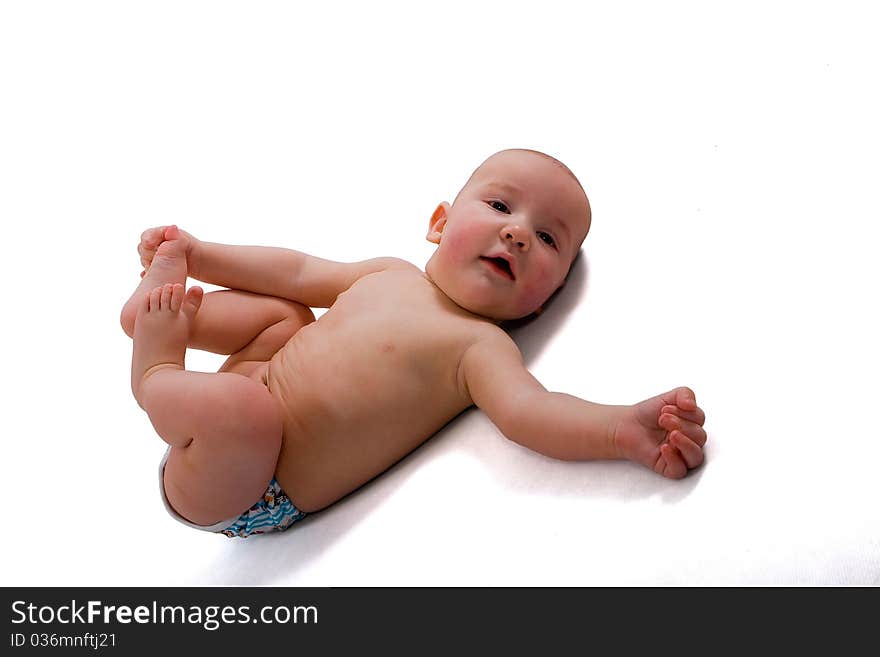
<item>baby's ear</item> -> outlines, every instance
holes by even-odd
[[[447,202],[441,202],[432,214],[429,224],[429,230],[426,239],[430,242],[437,244],[440,243],[442,232],[446,224],[450,207]]]

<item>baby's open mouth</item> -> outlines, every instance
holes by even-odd
[[[496,270],[497,272],[502,274],[511,280],[516,280],[511,269],[509,262],[503,258],[499,257],[493,257],[493,258],[482,256],[480,259],[486,262]]]

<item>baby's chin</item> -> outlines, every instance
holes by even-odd
[[[496,323],[519,320],[539,312],[543,304],[528,303],[523,299],[515,300],[508,296],[491,292],[491,288],[483,288],[479,279],[471,280],[447,270],[436,270],[429,261],[426,271],[429,279],[451,300],[459,307],[473,314],[478,315]]]

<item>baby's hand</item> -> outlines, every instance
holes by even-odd
[[[145,276],[159,247],[163,242],[176,239],[184,241],[189,273],[192,273],[191,260],[192,253],[199,241],[190,234],[177,228],[175,225],[150,228],[143,232],[137,248],[144,271],[141,272],[141,277]]]
[[[615,443],[622,456],[651,468],[657,473],[670,478],[683,478],[689,470],[697,467],[704,461],[703,448],[708,437],[704,429],[705,413],[697,405],[693,391],[685,387],[680,387],[626,408],[626,413],[617,424],[614,435]]]

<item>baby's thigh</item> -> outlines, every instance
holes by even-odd
[[[313,315],[309,309],[293,301],[239,290],[220,290],[206,293],[192,326],[188,347],[228,355],[242,350],[269,327],[289,319],[294,319],[302,324],[314,320]]]
[[[192,428],[192,440],[188,445],[172,448],[165,466],[164,477],[165,492],[170,504],[184,518],[198,525],[210,525],[242,513],[260,498],[274,474],[282,439],[282,422],[277,405],[266,387],[250,378],[234,373],[206,374],[201,394],[213,392],[214,402],[200,414]]]

